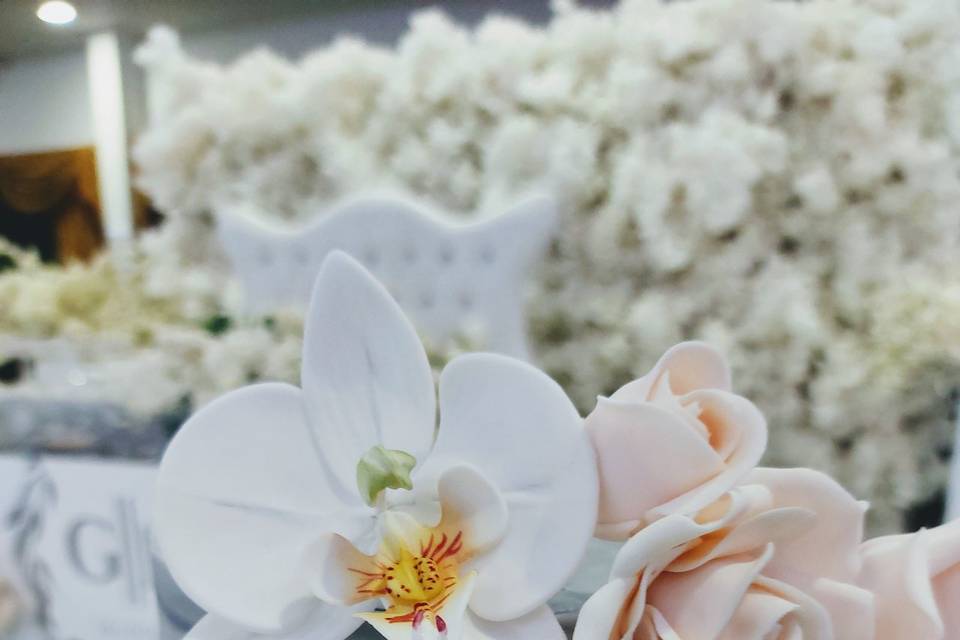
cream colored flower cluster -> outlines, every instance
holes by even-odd
[[[0,250],[7,268],[0,274],[0,362],[16,357],[36,363],[23,371],[21,380],[7,380],[0,390],[37,396],[118,402],[140,414],[152,415],[173,409],[186,399],[195,407],[226,390],[255,379],[297,379],[302,318],[294,314],[281,313],[274,318],[241,320],[226,314],[229,295],[217,295],[201,269],[193,273],[180,270],[164,275],[163,264],[147,260],[140,250],[135,256],[113,252],[102,255],[91,264],[73,264],[63,268],[41,263],[35,255],[4,244]]]
[[[156,30],[138,56],[163,89],[157,121],[141,139],[136,153],[143,187],[174,220],[165,240],[186,256],[215,252],[204,229],[209,211],[239,203],[275,219],[300,220],[336,198],[373,186],[404,190],[457,214],[498,210],[526,191],[544,189],[558,194],[565,208],[562,228],[529,310],[540,362],[584,408],[625,377],[645,370],[665,347],[684,338],[702,338],[724,346],[743,388],[770,418],[774,435],[770,463],[817,465],[874,502],[874,525],[896,530],[902,510],[942,484],[949,437],[949,390],[958,380],[955,299],[960,276],[957,203],[960,199],[960,8],[949,0],[659,2],[637,0],[606,11],[588,11],[560,2],[555,18],[543,28],[493,16],[474,30],[458,27],[436,12],[420,13],[395,49],[383,49],[345,38],[294,63],[258,50],[225,67],[201,62],[182,52],[172,31]]]
[[[186,408],[198,408],[225,391],[259,380],[297,381],[299,376],[303,310],[282,309],[268,317],[247,316],[240,311],[231,286],[202,265],[191,270],[162,253],[154,236],[146,235],[133,253],[118,250],[106,253],[90,264],[75,263],[64,268],[42,263],[35,254],[18,249],[0,239],[0,263],[6,265],[0,273],[0,364],[17,358],[30,363],[18,379],[0,381],[0,391],[23,396],[118,403],[143,418]],[[426,345],[433,365],[438,371],[451,357],[471,348],[471,341],[457,336],[446,343]],[[5,432],[0,424],[0,449],[5,445]]]

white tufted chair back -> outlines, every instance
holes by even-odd
[[[530,269],[541,259],[555,227],[555,207],[551,198],[534,198],[500,216],[460,225],[396,199],[370,198],[348,203],[298,231],[272,229],[243,216],[218,213],[218,237],[244,289],[247,311],[261,315],[286,306],[306,306],[320,264],[331,250],[342,250],[359,260],[384,284],[427,340],[438,344],[454,337],[479,335],[484,349],[524,358],[528,356],[523,315],[523,292]]]

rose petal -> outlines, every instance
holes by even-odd
[[[574,633],[573,640],[608,640],[616,628],[619,620],[625,608],[629,607],[633,600],[632,592],[637,585],[639,579],[635,576],[630,576],[626,578],[614,578],[594,593],[584,604],[579,613]]]
[[[350,257],[334,251],[324,262],[315,286],[305,327],[302,382],[309,421],[323,447],[327,462],[345,486],[354,487],[356,482],[356,464],[372,446],[405,451],[422,462],[432,443],[436,421],[435,393],[432,372],[416,332],[385,288]]]
[[[295,629],[284,633],[264,635],[249,631],[211,615],[204,617],[182,640],[344,640],[362,625],[363,621],[357,618],[355,614],[370,607],[344,608],[319,604],[310,611],[300,625]]]
[[[509,509],[509,527],[504,538],[494,549],[477,560],[478,584],[470,605],[475,613],[488,620],[506,620],[523,616],[543,604],[570,579],[584,553],[596,521],[597,483],[595,460],[579,415],[560,387],[546,375],[526,363],[491,354],[475,354],[458,357],[445,368],[440,380],[441,426],[429,463],[436,469],[446,468],[453,462],[465,462],[483,469],[484,475],[499,490]]]
[[[758,463],[766,448],[768,434],[765,418],[755,405],[744,398],[727,392],[715,390],[694,391],[683,398],[684,402],[697,402],[701,408],[701,418],[716,441],[713,446],[721,445],[723,439],[736,438],[737,443],[730,454],[723,459],[723,470],[702,484],[664,504],[653,509],[649,518],[675,513],[693,513],[715,501],[741,480]]]
[[[684,395],[694,390],[711,388],[729,391],[731,387],[731,376],[729,367],[721,354],[709,344],[695,341],[690,341],[675,345],[666,352],[647,375],[622,387],[610,399],[632,402],[647,401],[654,386],[664,372],[669,372],[672,390],[679,395]]]
[[[960,639],[960,609],[957,605],[960,601],[960,563],[936,576],[933,581],[933,589],[945,632],[944,640],[955,640]]]
[[[781,598],[753,587],[749,589],[743,599],[737,607],[732,618],[720,634],[717,640],[760,640],[770,637],[771,632],[779,629],[782,619],[796,610],[798,605]]]
[[[660,576],[662,571],[689,548],[688,544],[704,535],[722,528],[728,519],[739,513],[737,500],[732,500],[730,510],[720,519],[704,525],[686,516],[672,515],[654,522],[637,533],[623,546],[615,558],[611,573],[611,582],[623,581],[630,585],[629,599],[622,604],[622,609],[616,619],[616,635],[622,637],[632,637],[643,622],[643,615],[646,610],[647,594],[650,585]]]
[[[658,571],[664,568],[685,551],[685,544],[718,528],[718,523],[701,524],[686,516],[672,515],[651,523],[628,540],[617,554],[611,572],[611,578],[630,578],[654,568]]]
[[[931,576],[935,576],[944,571],[960,564],[960,518],[926,531],[927,550]]]
[[[300,390],[287,385],[267,384],[240,389],[205,406],[184,425],[168,447],[159,472],[156,505],[156,533],[163,558],[182,589],[206,610],[220,617],[262,632],[280,632],[292,607],[310,594],[301,555],[320,532],[334,530],[358,540],[373,527],[372,512],[358,501],[350,506],[324,469],[316,442],[304,420]]]
[[[843,640],[875,640],[874,617],[874,595],[868,591],[855,585],[823,578],[815,580],[812,584],[804,588],[807,593],[824,607],[829,614],[832,624],[834,637]]]
[[[804,590],[815,578],[827,578],[843,582],[854,582],[860,566],[858,549],[862,541],[866,504],[855,499],[842,487],[826,474],[810,469],[777,469],[759,468],[750,472],[744,480],[744,484],[758,484],[769,488],[775,505],[781,507],[801,507],[817,514],[816,526],[801,534],[777,544],[775,556],[765,570],[766,575],[784,579]]]
[[[797,605],[791,617],[798,631],[795,635],[806,640],[832,640],[836,637],[848,640],[846,636],[837,635],[833,632],[829,615],[821,603],[803,591],[789,584],[769,578],[765,575],[761,575],[755,581],[756,587]]]
[[[467,624],[463,640],[566,640],[566,635],[550,608],[546,606],[541,606],[524,616],[504,622],[495,622],[483,619],[468,613]]]
[[[768,510],[733,525],[731,530],[715,538],[708,537],[699,545],[670,565],[670,571],[688,571],[717,558],[741,554],[761,549],[772,542],[777,544],[813,527],[818,515],[809,510],[791,507]]]
[[[866,543],[861,547],[863,564],[859,584],[873,593],[875,597],[875,604],[877,640],[898,640],[902,638],[942,638],[944,630],[931,584],[925,538],[926,532],[922,530],[914,534],[880,537]]]
[[[739,556],[716,560],[693,571],[681,573],[663,573],[652,584],[648,593],[648,603],[660,612],[671,628],[680,638],[716,638],[731,620],[746,593],[772,554],[772,545],[759,556]]]
[[[703,485],[724,472],[723,462],[704,439],[676,415],[651,404],[626,403],[601,398],[596,408],[586,420],[586,427],[595,448],[600,475],[600,497],[599,524],[604,525],[643,519],[653,509]]]

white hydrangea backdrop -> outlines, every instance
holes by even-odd
[[[684,338],[704,338],[726,350],[735,366],[737,390],[757,401],[772,423],[770,464],[818,466],[873,503],[874,528],[898,530],[903,511],[943,485],[951,440],[951,391],[960,378],[960,8],[953,0],[773,1],[665,2],[637,0],[603,13],[559,3],[554,21],[542,28],[493,16],[474,30],[460,28],[435,11],[418,14],[395,49],[383,49],[345,38],[294,63],[259,50],[223,67],[190,58],[170,30],[156,30],[138,55],[158,91],[156,120],[136,146],[140,184],[171,219],[145,246],[159,275],[189,270],[216,290],[223,264],[211,232],[211,211],[242,205],[280,221],[298,221],[340,199],[373,187],[401,191],[455,214],[504,210],[530,189],[550,190],[562,202],[561,228],[527,310],[537,361],[562,383],[584,411],[596,397],[643,373],[666,347]]]

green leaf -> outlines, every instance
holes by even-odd
[[[210,335],[217,336],[224,334],[231,329],[233,323],[230,317],[223,315],[213,315],[204,322],[204,328]]]
[[[389,450],[379,445],[373,447],[362,457],[357,466],[357,482],[360,493],[368,505],[374,505],[382,492],[387,489],[402,489],[411,490],[413,486],[410,474],[416,464],[416,458],[409,453],[399,450]]]

